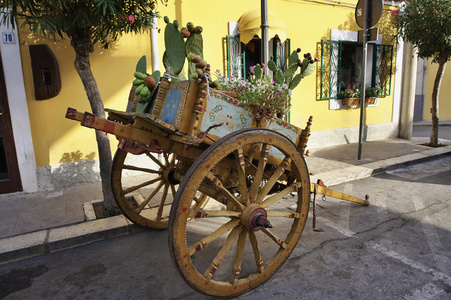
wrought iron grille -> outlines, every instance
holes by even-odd
[[[226,35],[227,59],[227,76],[231,76],[236,71],[239,78],[243,78],[245,73],[245,56],[244,47],[242,47],[242,43],[240,42],[239,35]]]
[[[390,96],[391,84],[392,67],[393,57],[393,45],[375,45],[375,49],[373,53],[373,72],[372,85],[375,86],[377,85],[381,88],[381,92],[380,96]]]
[[[341,92],[341,76],[342,54],[343,44],[344,42],[349,43],[361,44],[361,43],[346,41],[321,40],[321,74],[320,99],[333,99],[338,98]],[[381,92],[380,96],[389,96],[391,89],[391,81],[393,58],[393,45],[384,45],[374,44],[373,57],[372,80],[371,78],[372,86],[378,86],[381,88]]]
[[[340,41],[322,40],[321,47],[321,76],[320,99],[329,99],[338,97],[340,93],[340,80],[341,76],[340,72],[341,68],[341,51],[342,49]]]

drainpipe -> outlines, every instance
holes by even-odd
[[[399,137],[410,140],[412,137],[413,126],[414,106],[415,94],[416,82],[417,60],[417,54],[412,44],[410,43],[404,43],[403,73],[402,86],[401,105],[400,126]]]
[[[157,70],[160,70],[159,62],[158,43],[158,33],[157,28],[158,24],[158,20],[155,16],[152,19],[152,24],[150,32],[151,42],[151,52],[152,72],[153,72]]]
[[[267,0],[261,0],[261,28],[262,32],[261,37],[261,41],[262,45],[261,50],[261,63],[266,65],[269,60],[269,56],[268,37],[268,27],[269,29],[268,20],[268,9]],[[263,73],[266,74],[266,68]]]

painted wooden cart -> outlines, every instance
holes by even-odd
[[[111,181],[115,199],[122,212],[133,222],[142,226],[157,229],[169,228],[169,242],[172,259],[180,274],[190,286],[202,293],[214,296],[232,297],[243,293],[260,285],[279,269],[293,251],[303,231],[308,215],[311,191],[367,205],[368,201],[359,199],[310,183],[309,173],[303,155],[310,132],[311,117],[303,131],[281,119],[255,120],[246,106],[235,99],[215,90],[209,89],[206,76],[200,83],[193,81],[172,81],[166,76],[161,80],[156,98],[151,101],[148,113],[133,113],[109,110],[108,120],[100,119],[89,113],[81,113],[69,108],[66,117],[80,121],[82,125],[116,135],[120,143],[114,158]]]

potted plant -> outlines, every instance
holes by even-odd
[[[359,87],[355,84],[351,85],[353,86],[349,86],[340,93],[340,97],[343,101],[343,105],[348,106],[353,106],[358,105],[360,104],[361,92]]]
[[[381,91],[381,89],[380,88],[376,86],[377,87],[371,87],[366,89],[365,92],[365,103],[368,104],[374,104]]]

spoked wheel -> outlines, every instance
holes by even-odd
[[[169,229],[169,243],[172,259],[178,270],[187,283],[197,290],[208,295],[230,297],[236,296],[256,287],[268,279],[287,259],[296,245],[301,235],[307,218],[309,206],[310,186],[309,174],[304,160],[295,145],[285,137],[271,130],[251,128],[232,133],[223,138],[205,151],[194,163],[185,176],[177,192],[171,211]],[[203,208],[194,208],[193,203],[201,193],[210,197],[209,203]]]
[[[159,161],[157,155],[147,151],[140,155],[133,155],[119,148],[114,157],[111,177],[113,193],[117,204],[125,216],[134,223],[144,227],[156,229],[166,229],[168,226],[168,221],[171,204],[176,193],[176,186],[179,182],[174,177],[174,171],[178,162],[175,155],[163,152],[164,162]]]

